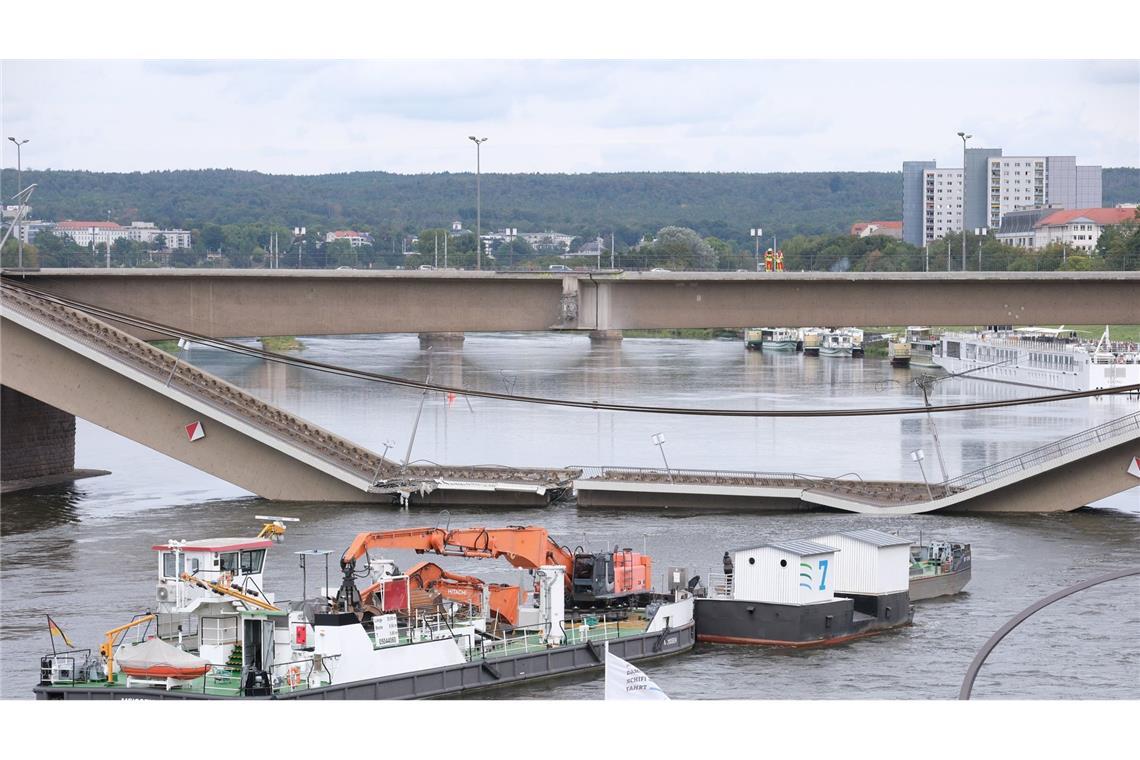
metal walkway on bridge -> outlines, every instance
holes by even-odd
[[[493,497],[494,503],[544,504],[565,491],[577,473],[569,470],[476,466],[404,466],[259,399],[221,379],[90,316],[4,283],[0,300],[4,308],[3,383],[61,409],[93,421],[268,498],[308,500],[398,501],[436,504],[485,502]],[[133,383],[135,394],[145,385],[146,402],[194,421],[204,414],[229,430],[242,434],[237,437],[209,434],[196,448],[179,425],[161,431],[165,417],[139,421],[143,409],[115,401]],[[288,458],[293,469],[316,471],[298,491],[270,482],[283,480],[280,461],[264,478],[226,458],[268,448]],[[81,388],[67,382],[81,375],[86,384]],[[219,448],[212,456],[202,456],[200,448]]]

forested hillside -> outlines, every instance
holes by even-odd
[[[857,220],[901,218],[901,174],[896,172],[734,173],[661,173],[589,174],[483,174],[482,179],[482,213],[484,230],[511,226],[522,231],[555,229],[579,236],[615,231],[629,243],[668,224],[689,227],[705,235],[748,243],[749,229],[761,225],[767,235],[842,233]],[[272,175],[246,171],[204,170],[116,174],[79,171],[24,171],[24,184],[38,183],[32,203],[35,217],[52,220],[79,219],[147,220],[166,225],[199,230],[203,225],[263,223],[294,226],[386,228],[414,233],[424,228],[444,226],[457,219],[472,227],[475,219],[473,174],[402,175],[374,172],[306,176]],[[1140,169],[1105,169],[1104,205],[1140,200]],[[14,188],[15,172],[4,170],[4,188]]]

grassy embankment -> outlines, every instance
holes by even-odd
[[[294,351],[304,349],[304,344],[294,336],[274,336],[272,337],[264,337],[260,339],[264,350],[266,351],[278,353],[286,351]]]

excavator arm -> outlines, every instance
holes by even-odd
[[[410,587],[439,595],[446,599],[482,608],[483,602],[483,589],[487,587],[489,611],[504,622],[517,626],[518,619],[520,588],[516,586],[488,583],[476,577],[451,573],[432,562],[421,562],[408,570],[407,575]],[[385,581],[381,581],[370,586],[361,592],[362,605],[375,605],[375,597]]]
[[[530,570],[546,565],[562,565],[566,570],[568,579],[573,569],[573,554],[550,539],[545,529],[535,526],[514,526],[500,529],[476,528],[448,531],[438,528],[418,528],[379,532],[359,533],[341,558],[342,567],[350,566],[371,549],[409,548],[421,554],[429,552],[444,556],[458,556],[474,558],[504,558],[513,566]]]

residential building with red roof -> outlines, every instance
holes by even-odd
[[[1095,247],[1100,236],[1106,227],[1135,221],[1139,223],[1137,207],[1127,207],[1040,210],[1006,214],[996,236],[999,241],[1011,245],[1032,249],[1040,249],[1052,244],[1061,244],[1072,250],[1091,252]]]
[[[366,244],[371,245],[374,239],[367,233],[350,230],[338,230],[326,233],[326,242],[330,243],[342,240],[347,240],[354,249]]]

